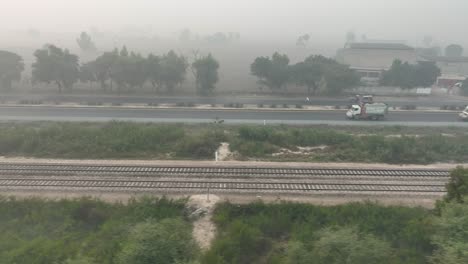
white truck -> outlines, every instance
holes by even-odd
[[[365,104],[353,105],[352,105],[350,109],[347,111],[346,115],[348,119],[361,120],[383,120],[388,112],[388,107],[386,104],[382,103],[363,103]]]
[[[459,116],[460,120],[464,121],[468,121],[468,106],[467,106],[464,111],[459,114]]]

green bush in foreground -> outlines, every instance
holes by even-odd
[[[452,202],[442,208],[440,217],[437,217],[434,222],[435,232],[432,238],[432,242],[436,246],[436,250],[434,254],[430,259],[433,264],[449,264],[468,263],[468,205]]]
[[[150,198],[132,199],[127,204],[109,203],[87,198],[72,200],[45,200],[34,198],[23,200],[17,200],[12,198],[0,197],[0,264],[22,263],[41,264],[113,264],[123,260],[133,260],[125,263],[159,263],[153,261],[152,252],[159,252],[160,263],[175,263],[180,260],[187,260],[196,259],[197,249],[191,236],[191,223],[185,220],[184,201],[171,201],[166,199]],[[140,262],[136,260],[141,253],[143,258],[154,262]],[[142,228],[149,228],[144,233]]]
[[[370,234],[363,234],[353,228],[345,227],[343,228],[327,228],[317,232],[318,239],[314,244],[310,253],[301,252],[296,250],[296,254],[293,259],[298,259],[303,258],[302,263],[333,264],[349,263],[350,264],[373,263],[385,264],[395,263],[395,255],[391,246],[389,243]],[[287,257],[289,263],[296,263],[290,260],[291,255]],[[290,255],[289,248],[288,246],[288,252]]]
[[[430,212],[426,209],[395,206],[386,207],[370,203],[353,203],[345,205],[328,207],[289,203],[279,204],[268,204],[256,203],[242,206],[223,203],[216,209],[214,219],[219,229],[219,234],[212,247],[202,258],[202,263],[348,263],[427,263],[427,258],[432,252],[431,235],[433,231]],[[373,255],[372,250],[380,250]],[[340,248],[340,252],[336,252],[335,248]],[[342,262],[345,257],[349,262]]]
[[[150,219],[145,222],[135,225],[130,232],[129,236],[117,258],[117,263],[124,264],[130,263],[135,264],[170,263],[178,263],[190,261],[196,256],[196,245],[192,237],[191,228],[184,222],[180,220],[166,219],[159,222]]]

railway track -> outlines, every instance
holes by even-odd
[[[368,169],[293,167],[280,168],[270,167],[212,166],[199,167],[193,166],[134,166],[51,164],[30,164],[0,163],[0,191],[11,190],[95,191],[104,192],[147,192],[151,193],[164,192],[193,193],[205,192],[209,190],[214,193],[232,193],[311,194],[330,193],[407,194],[425,194],[442,195],[445,191],[445,185],[449,178],[449,171],[443,170],[397,169]]]

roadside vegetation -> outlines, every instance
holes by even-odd
[[[238,134],[232,141],[231,150],[238,151],[244,158],[257,158],[280,161],[310,161],[333,162],[370,162],[402,164],[407,163],[423,164],[437,162],[463,162],[468,160],[468,134],[446,135],[439,133],[426,133],[418,135],[406,135],[404,129],[399,133],[395,134],[350,134],[334,129],[290,128],[286,127],[265,127],[243,126],[238,129]],[[308,151],[298,153],[293,151],[301,148],[309,147]]]
[[[145,159],[214,159],[215,152],[223,142],[229,143],[233,158],[243,160],[288,161],[345,162],[376,162],[400,164],[410,163],[421,164],[440,162],[465,162],[468,158],[468,134],[462,128],[423,128],[385,127],[368,128],[319,126],[311,127],[263,126],[232,126],[219,124],[191,125],[169,124],[143,124],[119,122],[99,123],[54,123],[7,123],[0,126],[0,155],[12,157],[17,156],[48,158],[85,158],[108,159],[112,158]]]

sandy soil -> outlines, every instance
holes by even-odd
[[[212,220],[213,211],[216,204],[220,201],[220,197],[213,195],[208,196],[206,195],[192,195],[189,200],[187,206],[194,206],[197,208],[201,208],[206,213],[194,221],[193,226],[193,236],[202,250],[209,250],[211,243],[215,237],[216,233],[216,227]]]
[[[229,148],[229,143],[223,142],[220,147],[219,147],[217,151],[218,153],[218,160],[221,161],[225,161],[229,160],[232,156],[232,153]]]

